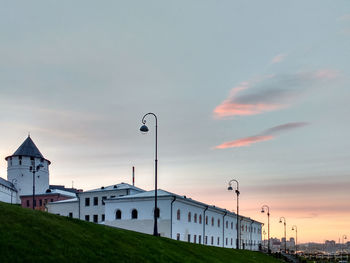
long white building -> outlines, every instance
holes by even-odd
[[[158,199],[157,204],[158,210],[158,231],[161,236],[183,241],[214,246],[232,248],[236,248],[237,226],[237,215],[227,210],[212,206],[172,193],[162,190],[157,190]],[[154,214],[154,191],[148,191],[136,194],[112,198],[105,200],[105,224],[111,226],[149,234],[153,234]],[[246,217],[240,216],[240,248],[254,250],[258,250],[261,243],[261,223]]]

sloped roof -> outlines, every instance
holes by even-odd
[[[14,153],[12,156],[9,156],[5,158],[7,161],[7,158],[15,156],[25,156],[32,157],[43,158],[45,159],[29,135],[26,139]],[[51,162],[47,160],[49,163]]]
[[[12,189],[12,190],[17,192],[17,191],[14,185],[10,182],[0,177],[0,185],[2,185],[10,189]]]
[[[144,192],[146,191],[142,189],[134,186],[127,183],[119,183],[121,184],[112,185],[95,189],[90,190],[82,192],[83,193],[94,192],[107,191],[116,190],[127,189],[131,189],[142,192]]]

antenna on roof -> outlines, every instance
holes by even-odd
[[[28,132],[28,137],[30,137],[30,132]]]
[[[135,183],[135,168],[133,165],[132,170],[132,184],[134,187]]]

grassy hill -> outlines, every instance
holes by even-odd
[[[148,262],[152,263],[161,262],[240,262],[249,263],[280,262],[262,253],[213,247],[187,243],[164,238],[158,238],[148,235],[125,230],[111,228],[82,221],[31,210],[0,202],[0,262],[127,262]]]

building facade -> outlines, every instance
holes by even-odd
[[[14,184],[2,178],[0,178],[0,201],[13,204],[11,203],[17,203],[18,197],[17,189],[16,188]],[[15,184],[15,181],[14,182]]]
[[[237,215],[227,210],[212,206],[181,196],[162,190],[158,190],[158,199],[157,203],[158,213],[158,232],[162,236],[182,241],[214,246],[232,248],[236,248],[237,226]],[[128,196],[124,196],[107,199],[105,202],[105,224],[111,226],[135,231],[149,234],[153,234],[154,216],[154,191],[149,191]],[[262,223],[258,222],[246,217],[240,216],[240,248],[254,250],[258,250],[261,244],[261,229]]]

